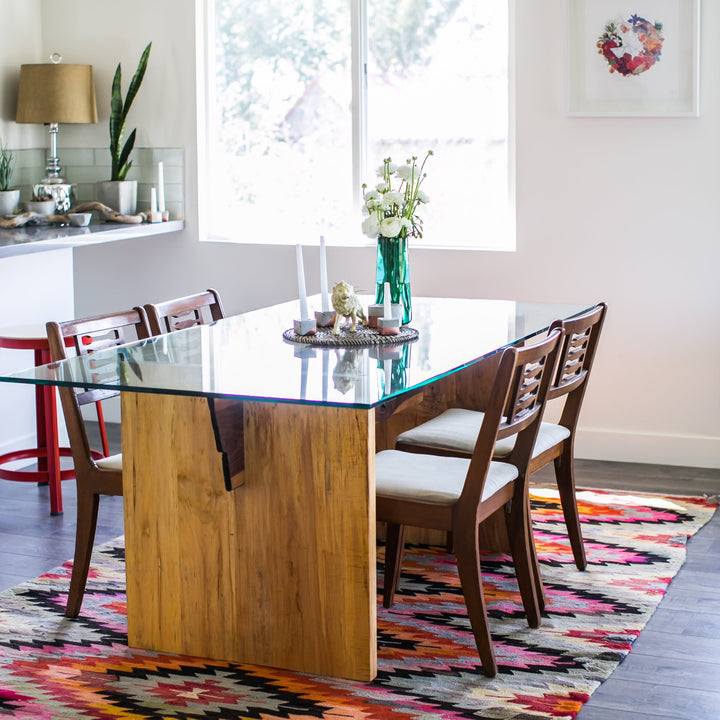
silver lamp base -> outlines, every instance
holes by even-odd
[[[63,182],[43,182],[33,185],[33,193],[36,198],[49,197],[55,200],[56,213],[61,214],[65,214],[72,206],[75,202],[75,185]]]

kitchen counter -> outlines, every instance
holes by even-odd
[[[60,249],[71,248],[168,233],[183,230],[185,221],[173,220],[168,222],[132,224],[105,222],[92,223],[86,227],[76,227],[53,224],[28,224],[20,228],[0,229],[0,259],[8,257]]]

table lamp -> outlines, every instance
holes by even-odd
[[[20,73],[16,122],[21,123],[41,123],[49,125],[50,145],[45,178],[33,187],[34,196],[50,196],[56,201],[56,212],[65,213],[72,204],[73,187],[62,176],[57,150],[58,124],[63,123],[98,123],[92,65],[61,64],[62,57],[56,52],[50,56],[51,63],[41,64],[22,64]]]

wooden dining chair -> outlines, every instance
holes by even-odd
[[[606,304],[601,302],[589,311],[571,319],[554,321],[550,329],[559,328],[563,334],[554,378],[548,392],[548,400],[565,400],[559,422],[542,422],[530,461],[529,475],[553,461],[563,514],[574,559],[578,570],[585,570],[587,564],[575,492],[574,457],[574,443],[580,413],[606,313]],[[395,447],[407,452],[426,453],[440,453],[467,458],[471,456],[484,416],[482,412],[461,408],[451,408],[434,418],[399,435]],[[507,436],[496,444],[493,456],[494,460],[504,460],[512,454],[515,438]]]
[[[145,304],[144,309],[148,317],[152,335],[159,335],[193,326],[204,324],[224,318],[224,312],[221,300],[217,291],[209,288],[207,291],[154,304]]]
[[[461,586],[479,655],[486,675],[495,677],[497,669],[484,601],[480,561],[479,526],[504,507],[510,547],[524,609],[530,627],[538,627],[541,620],[539,603],[536,593],[538,571],[528,516],[528,466],[539,428],[562,332],[556,328],[542,341],[522,348],[512,347],[503,351],[486,411],[469,458],[411,453],[395,449],[380,451],[376,456],[376,513],[378,521],[387,523],[387,539],[384,570],[383,605],[391,607],[399,580],[406,525],[452,532]],[[512,436],[517,440],[505,462],[492,461],[496,442]]]
[[[81,408],[86,404],[102,402],[120,393],[116,391],[60,386],[59,391],[74,464],[77,490],[77,517],[75,551],[68,598],[65,613],[66,617],[73,618],[78,616],[85,592],[96,528],[100,495],[122,495],[122,455],[118,454],[98,459],[91,450]],[[145,311],[141,309],[58,323],[50,321],[46,326],[52,361],[61,361],[68,357],[66,343],[71,338],[75,355],[89,355],[100,350],[148,337],[150,332]],[[92,371],[94,375],[118,371],[115,365],[105,368],[99,363]],[[88,377],[88,383],[93,382],[98,377]]]

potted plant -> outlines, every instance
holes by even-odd
[[[132,104],[142,83],[146,70],[152,43],[149,43],[143,51],[137,68],[128,88],[124,101],[122,97],[121,80],[122,82],[121,63],[117,65],[111,89],[111,107],[109,125],[111,161],[111,180],[98,183],[97,188],[98,200],[123,215],[134,215],[137,207],[137,180],[127,180],[127,175],[132,165],[130,155],[134,147],[137,129],[133,129],[123,145],[123,139],[127,117]]]
[[[18,206],[20,195],[20,190],[10,187],[13,172],[14,160],[14,154],[4,146],[0,139],[0,216],[9,215],[14,214]]]
[[[43,215],[54,215],[56,208],[56,201],[50,194],[42,194],[38,195],[34,194],[31,201],[25,202],[25,209],[29,212],[34,212]]]

